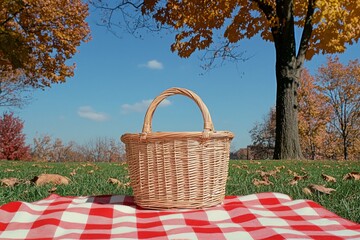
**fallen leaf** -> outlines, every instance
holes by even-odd
[[[76,175],[76,169],[72,169],[74,170],[69,174],[72,176]]]
[[[295,175],[293,179],[293,180],[297,181],[306,179],[309,177],[307,175],[303,176],[297,175]]]
[[[93,174],[94,172],[94,170],[90,170],[89,172],[88,170],[88,174]]]
[[[343,178],[343,180],[350,180],[348,179],[360,180],[360,173],[358,172],[353,172],[346,174]]]
[[[14,172],[16,170],[10,169],[7,169],[3,170],[3,172]]]
[[[57,187],[53,187],[47,191],[50,193],[54,193],[57,189]]]
[[[291,180],[289,184],[292,185],[292,186],[297,184],[299,182],[297,181],[303,180],[308,178],[308,177],[306,174],[305,176],[295,175],[293,179]]]
[[[240,169],[242,167],[236,164],[232,164],[232,167]]]
[[[109,178],[108,181],[110,183],[119,185],[122,184],[121,181],[115,178]]]
[[[294,180],[291,180],[289,184],[292,185],[292,186],[297,184],[298,182],[299,181],[292,179]]]
[[[330,182],[334,182],[335,184],[336,180],[334,177],[333,177],[329,175],[323,174],[321,174],[322,177],[325,181]]]
[[[110,183],[118,186],[119,187],[126,187],[130,186],[130,182],[124,183],[119,180],[115,178],[109,178],[108,181]]]
[[[3,185],[8,187],[12,187],[20,183],[20,181],[16,178],[5,178],[0,180],[2,186]]]
[[[51,183],[52,184],[59,185],[61,184],[68,185],[70,181],[70,179],[66,177],[56,174],[41,174],[41,175],[34,177],[35,178],[31,181],[33,182],[38,186]]]
[[[295,172],[289,169],[288,170],[288,174],[291,175],[296,176],[299,175]]]
[[[287,168],[283,165],[281,166],[276,167],[276,170],[280,172],[281,170]]]
[[[302,191],[305,195],[312,195],[312,192],[309,188],[305,187],[307,188],[303,188]]]
[[[263,180],[261,180],[254,178],[252,182],[255,186],[266,185],[266,186],[269,185],[273,185],[273,183],[266,178]]]
[[[308,186],[313,192],[315,191],[326,194],[331,194],[332,191],[336,191],[335,189],[329,188],[324,187],[326,186],[320,185],[312,184]]]
[[[261,170],[258,170],[255,172],[260,173],[261,178],[262,177],[269,176],[274,176],[280,171],[276,170],[272,170],[267,172],[265,172]]]

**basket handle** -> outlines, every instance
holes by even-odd
[[[158,105],[166,98],[173,95],[177,95],[177,94],[186,96],[193,100],[197,104],[200,109],[201,110],[204,122],[204,133],[208,133],[210,131],[214,131],[214,129],[211,117],[207,107],[206,106],[199,96],[193,92],[187,89],[174,87],[166,90],[163,92],[152,101],[148,108],[144,119],[144,123],[143,127],[142,132],[143,135],[149,133],[151,133],[152,129],[152,121],[153,115]]]

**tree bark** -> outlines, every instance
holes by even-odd
[[[291,62],[284,66],[281,62],[284,61],[277,61],[276,66],[277,87],[276,100],[276,138],[274,154],[274,159],[302,159],[304,158],[301,151],[298,132],[298,111],[297,96],[298,80],[301,70],[296,68],[296,64],[291,64]],[[292,65],[295,67],[288,67]]]

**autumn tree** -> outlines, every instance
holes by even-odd
[[[274,151],[275,145],[276,120],[276,112],[275,108],[271,108],[267,115],[264,117],[262,122],[256,122],[253,127],[249,132],[251,137],[252,143],[251,149],[252,151],[252,155],[256,155],[255,159],[266,159],[271,158]]]
[[[299,80],[300,86],[298,92],[299,116],[299,128],[300,142],[305,158],[314,160],[324,155],[324,143],[328,137],[330,139],[327,126],[330,120],[331,106],[327,103],[327,99],[317,84],[315,78],[309,73],[307,69],[304,69]]]
[[[26,145],[25,140],[25,134],[23,134],[23,123],[20,118],[14,116],[13,113],[4,113],[0,119],[0,159],[15,160],[28,160],[30,157],[30,147]]]
[[[83,42],[89,40],[89,27],[85,20],[88,15],[88,6],[80,0],[54,0],[50,1],[42,0],[14,0],[12,1],[0,1],[0,72],[2,76],[4,73],[11,74],[20,71],[21,75],[21,79],[25,79],[25,83],[34,87],[48,87],[52,83],[57,83],[64,82],[67,77],[73,77],[75,64],[67,65],[67,61],[77,52],[77,47]]]
[[[317,81],[318,81],[322,91],[325,95],[332,109],[331,119],[330,123],[334,132],[341,140],[343,157],[345,160],[349,159],[349,155],[358,155],[360,151],[359,147],[360,143],[360,68],[360,64],[358,60],[350,61],[346,66],[341,64],[338,57],[333,58],[329,57],[326,65],[321,66],[318,71]]]
[[[232,51],[237,42],[245,38],[251,38],[259,34],[264,40],[273,42],[276,50],[276,77],[277,83],[276,106],[276,138],[274,159],[303,159],[298,134],[298,113],[297,92],[301,70],[305,59],[311,59],[313,55],[320,53],[329,53],[344,52],[347,44],[357,42],[360,36],[360,6],[357,1],[297,0],[220,0],[216,1],[210,0],[175,1],[169,0],[140,0],[113,1],[93,0],[95,6],[102,8],[105,12],[105,21],[111,21],[115,11],[122,11],[125,27],[149,26],[143,22],[149,17],[155,20],[157,25],[170,28],[176,31],[175,41],[171,46],[171,50],[178,53],[180,57],[188,57],[197,50],[208,49],[218,43],[217,33],[222,34],[221,41],[226,43],[220,45],[219,51],[213,51],[215,57],[233,56],[227,53]],[[134,11],[132,15],[129,10],[132,6]],[[138,15],[140,8],[143,18]]]

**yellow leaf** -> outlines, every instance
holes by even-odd
[[[305,195],[312,195],[312,191],[308,188],[303,188],[302,190]]]

